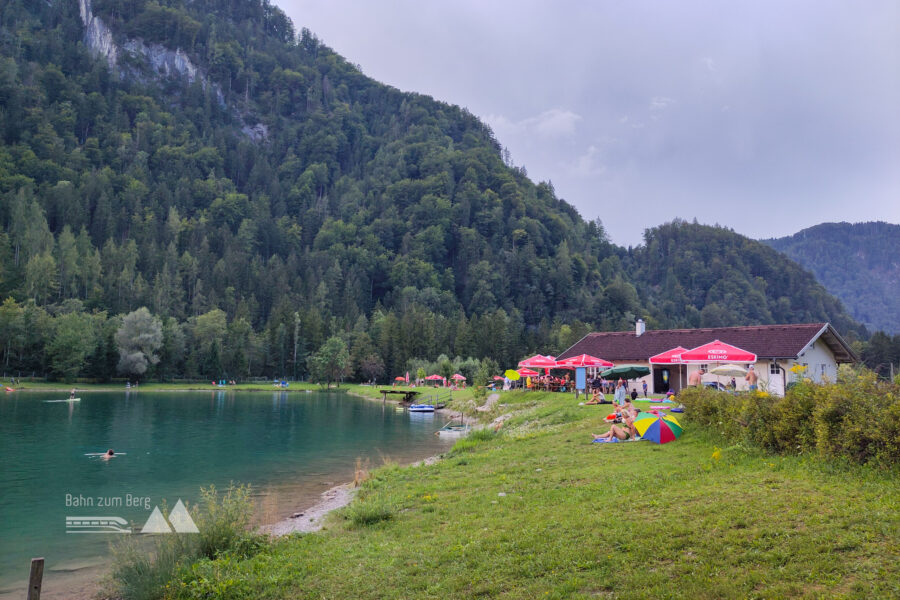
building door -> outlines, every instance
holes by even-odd
[[[768,393],[779,396],[784,396],[785,391],[784,372],[777,362],[772,361],[770,364],[768,384]]]
[[[667,367],[653,366],[653,393],[660,394],[666,393],[669,389],[673,389],[677,383],[672,381],[673,375],[678,376]]]

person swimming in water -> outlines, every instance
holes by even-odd
[[[115,453],[112,449],[108,449],[105,453],[100,456],[104,460],[108,460],[111,458],[115,457]]]

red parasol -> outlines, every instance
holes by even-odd
[[[683,353],[687,351],[685,347],[678,346],[678,347],[650,357],[649,362],[652,364],[681,364],[684,362],[681,357]]]
[[[534,369],[543,368],[549,369],[556,367],[556,361],[554,357],[546,355],[539,355],[539,354],[523,360],[518,363],[518,367],[526,367]]]
[[[585,354],[580,355],[557,361],[556,366],[561,367],[605,367],[607,368],[615,365],[611,362],[604,359]]]
[[[681,361],[687,363],[707,363],[714,362],[737,363],[755,363],[758,355],[725,343],[717,339],[707,344],[702,345],[690,350],[686,351],[681,354]]]

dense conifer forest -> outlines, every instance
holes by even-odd
[[[805,229],[791,236],[763,241],[763,242],[784,253],[815,274],[828,291],[842,300],[851,315],[871,329],[896,334],[900,333],[900,225],[881,222],[864,223],[826,223]]]
[[[530,351],[560,352],[591,329],[630,329],[638,316],[659,328],[828,320],[853,339],[868,335],[807,272],[769,248],[726,229],[676,221],[648,231],[645,245],[625,250],[610,243],[600,221],[586,221],[546,183],[533,183],[524,169],[511,165],[489,128],[465,110],[419,94],[403,93],[369,78],[266,0],[1,0],[0,5],[0,224],[0,359],[5,375],[106,379],[117,377],[240,379],[255,377],[380,379],[435,361],[465,368],[468,374],[513,364]],[[86,25],[85,8],[111,32],[109,42]]]

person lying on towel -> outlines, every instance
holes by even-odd
[[[627,441],[637,437],[637,432],[633,424],[635,419],[628,415],[624,420],[624,426],[612,425],[610,429],[607,433],[598,435],[593,433],[593,442],[606,441],[611,441],[615,438],[620,441]]]

